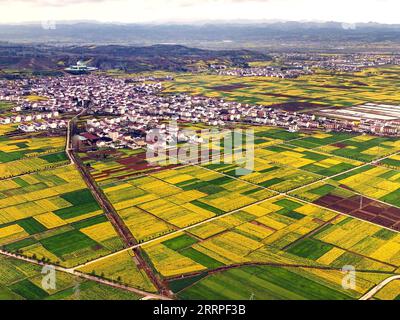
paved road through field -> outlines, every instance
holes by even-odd
[[[358,300],[368,300],[372,298],[376,293],[382,289],[391,282],[396,280],[400,280],[400,275],[395,275],[397,276],[393,276],[386,279],[373,288]]]

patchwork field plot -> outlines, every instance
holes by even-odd
[[[400,266],[400,250],[397,233],[381,228],[390,219],[392,228],[396,229],[396,208],[389,206],[397,189],[397,171],[382,166],[366,165],[364,163],[398,151],[397,141],[391,139],[330,133],[292,133],[282,129],[254,127],[256,136],[254,170],[242,175],[237,175],[237,164],[215,163],[168,168],[132,179],[104,180],[101,187],[139,243],[163,237],[142,247],[155,272],[165,279],[180,298],[202,298],[208,289],[214,298],[246,298],[247,290],[240,292],[221,288],[233,288],[242,277],[249,277],[244,268],[253,268],[254,288],[261,299],[281,299],[288,298],[311,299],[320,292],[333,299],[357,299],[375,285],[395,272]],[[341,289],[342,265],[352,265],[362,273],[357,289],[350,291]],[[358,157],[335,154],[333,145],[346,143],[350,146],[358,142],[362,145],[357,151]],[[290,288],[278,285],[280,277],[297,278],[304,286]],[[311,186],[296,190],[293,195],[310,203],[308,204],[290,197],[277,196],[274,191],[286,192],[308,184]],[[261,273],[261,268],[275,268],[268,279]],[[372,221],[374,225],[335,213],[342,212],[364,220]],[[110,278],[117,277],[105,267],[98,267]],[[371,188],[378,186],[387,191],[381,194],[373,193]],[[190,226],[214,217],[218,218],[195,227]],[[167,234],[185,227],[190,227],[186,232]],[[92,272],[95,264],[86,266],[85,272]],[[223,151],[223,141],[213,145]],[[305,286],[309,286],[309,297],[302,291]],[[330,203],[330,197],[341,200]],[[375,213],[369,220],[363,216]],[[378,203],[373,197],[388,203]],[[367,196],[361,197],[354,192],[359,192]],[[367,185],[361,181],[375,181]],[[230,212],[227,216],[217,217]]]
[[[177,155],[183,150],[180,144],[176,148],[172,148],[167,151],[165,159],[154,157],[148,157],[145,150],[141,149],[133,150],[128,149],[112,150],[108,150],[93,152],[81,153],[80,157],[90,169],[91,174],[98,184],[102,185],[130,178],[163,170],[172,169],[186,163],[177,161]],[[234,137],[230,136],[230,131],[222,130],[219,133],[201,132],[201,129],[211,129],[205,125],[185,123],[180,123],[179,126],[185,130],[189,130],[205,141],[209,141],[208,147],[211,149],[202,151],[199,146],[198,153],[190,159],[200,162],[205,158],[211,160],[214,155],[212,150],[219,150],[222,158],[224,144],[228,139],[231,145]],[[279,142],[282,140],[270,139],[267,138],[262,141],[267,144],[275,142]]]
[[[341,158],[320,153],[316,151],[312,151],[301,147],[294,148],[284,145],[280,145],[278,146],[273,146],[265,148],[264,151],[257,150],[260,154],[260,158],[264,157],[266,159],[275,164],[292,167],[324,176],[331,176],[354,168],[363,164],[360,161],[348,160]]]
[[[20,160],[12,161],[5,163],[0,163],[0,178],[8,178],[18,176],[24,174],[36,172],[49,169],[68,164],[69,162],[65,152],[61,152],[37,157],[33,157]]]
[[[24,138],[23,136],[10,138],[6,136],[2,136],[0,143],[0,162],[4,163],[25,158],[54,153],[62,151],[65,147],[65,137],[34,137]]]
[[[312,202],[316,204],[360,219],[398,231],[400,228],[400,209],[387,203],[378,202],[377,200],[364,196],[358,194],[341,185],[334,181],[327,181],[329,182],[316,184],[312,186],[300,189],[292,194],[300,199]]]
[[[395,155],[380,161],[379,164],[386,167],[393,169],[397,169],[396,170],[400,169],[400,155]]]
[[[391,282],[383,288],[377,292],[373,298],[373,299],[384,300],[399,300],[400,298],[400,280],[396,280]]]
[[[374,273],[391,274],[400,266],[400,247],[397,233],[386,230],[368,223],[343,216],[310,204],[305,204],[286,198],[275,200],[269,200],[229,215],[190,229],[186,233],[170,237],[144,246],[144,250],[149,256],[156,270],[171,281],[178,280],[180,273],[195,277],[200,276],[209,270],[252,264],[270,264],[276,266],[304,268],[308,266],[323,270],[339,270],[346,264],[352,265],[358,270]],[[360,294],[367,290],[372,284],[360,288]],[[391,254],[384,255],[388,247],[392,248]],[[167,263],[172,260],[181,261],[181,263]]]
[[[392,154],[400,151],[400,142],[397,138],[380,137],[361,135],[341,142],[335,143],[320,147],[320,150],[331,154],[347,158],[365,162],[369,162]]]
[[[223,174],[262,187],[281,192],[286,192],[303,185],[305,185],[323,178],[323,176],[307,171],[298,169],[287,165],[282,165],[285,159],[279,159],[279,162],[270,161],[270,155],[275,153],[267,150],[259,149],[255,151],[254,170],[244,170],[240,172],[236,171],[240,167],[235,164],[207,164],[203,166],[206,168]]]
[[[148,176],[111,184],[103,187],[105,193],[138,241],[145,241],[180,228],[186,227],[224,213],[244,207],[272,196],[272,193],[256,186],[224,176],[218,173],[201,168],[189,166],[177,169],[172,169],[152,174]]]
[[[312,133],[303,138],[295,139],[288,144],[307,149],[316,149],[320,147],[328,145],[342,142],[358,136],[359,135],[347,133],[339,133],[315,132],[317,133]]]
[[[144,174],[175,167],[176,166],[152,165],[147,161],[145,150],[138,150],[122,149],[118,151],[103,151],[81,154],[81,158],[90,170],[91,174],[97,183],[101,185],[110,183],[125,179],[127,179]]]
[[[338,138],[331,134],[325,134],[321,133],[309,135],[302,133],[298,133],[288,132],[287,130],[267,127],[250,127],[255,132],[254,145],[254,154],[246,154],[247,150],[240,150],[232,157],[225,157],[228,155],[223,151],[226,142],[223,138],[218,146],[222,152],[220,159],[221,163],[212,162],[206,163],[203,166],[216,172],[254,184],[273,190],[281,192],[286,192],[326,177],[335,175],[357,167],[363,164],[362,162],[332,155],[325,153],[308,149],[306,145],[315,140],[312,147],[318,147],[332,142],[351,138],[351,136],[344,134],[340,134]],[[254,163],[249,162],[248,156],[252,157]],[[293,146],[292,144],[305,145],[305,147]],[[254,166],[251,170],[249,165]],[[240,162],[244,163],[239,166]],[[244,168],[245,165],[248,169]]]
[[[56,272],[56,289],[51,289],[45,290],[41,285],[43,277],[41,273],[42,268],[33,264],[10,258],[0,257],[0,268],[1,272],[0,283],[0,300],[102,300],[106,299],[111,300],[138,300],[140,297],[132,293],[87,280],[83,280],[68,274],[60,272]]]
[[[206,270],[206,267],[196,262],[191,259],[184,256],[165,246],[161,245],[150,245],[145,247],[145,251],[147,255],[151,261],[155,269],[164,277],[176,276],[189,273],[202,271]]]
[[[69,161],[63,149],[65,148],[65,137],[38,137],[30,138],[0,136],[0,178],[7,178],[23,174],[35,172],[67,164]]]
[[[364,168],[358,169],[346,174],[335,177],[334,180],[350,189],[372,198],[377,199],[396,206],[400,207],[400,193],[399,189],[400,185],[400,171],[388,169],[383,167],[365,166]]]
[[[119,254],[94,263],[85,267],[79,268],[78,271],[95,275],[133,287],[135,287],[150,292],[156,292],[156,290],[144,271],[139,269],[133,252],[123,252]]]
[[[13,124],[4,124],[0,125],[0,135],[4,137],[1,138],[3,139],[7,139],[4,136],[6,135],[10,136],[17,130],[18,126],[19,125]]]
[[[362,262],[362,267],[370,270],[375,268],[376,266],[384,264],[385,268],[390,267],[397,267],[400,261],[399,258],[400,250],[399,237],[398,233],[393,232],[355,219],[348,218],[343,220],[339,223],[328,227],[311,237],[325,245],[329,245],[335,247],[322,255],[319,259],[325,260],[324,255],[328,255],[339,256],[330,265],[334,265],[344,261],[352,262],[357,260],[361,262],[364,257],[368,257],[370,260]],[[345,251],[341,254],[337,251],[339,248]],[[354,254],[351,259],[349,253]],[[299,243],[297,246],[306,245]],[[295,250],[296,247],[291,248]],[[331,251],[335,248],[334,252]]]
[[[25,255],[69,266],[106,254],[118,249],[122,248],[122,244],[111,224],[104,215],[75,168],[70,166],[23,176],[9,180],[0,181],[0,243],[6,250],[19,252]]]
[[[264,127],[266,126],[259,127],[255,126],[251,126],[249,127],[255,131],[255,136],[256,140],[259,139],[268,139],[268,141],[279,142],[289,141],[293,140],[300,139],[307,136],[305,133],[295,132],[290,132],[286,130],[281,128],[271,127]],[[255,144],[257,144],[256,141]]]
[[[350,76],[346,74],[333,74],[323,71],[317,71],[314,75],[304,76],[297,79],[284,79],[265,77],[250,77],[242,78],[231,76],[224,76],[201,74],[178,74],[174,76],[174,81],[168,82],[166,92],[187,92],[192,94],[213,97],[220,97],[232,101],[238,101],[244,103],[274,106],[293,111],[300,110],[315,110],[319,108],[333,107],[348,107],[369,102],[392,104],[398,104],[399,97],[398,90],[399,81],[392,75],[400,70],[398,66],[368,69]]]
[[[168,279],[171,289],[178,293],[179,297],[185,299],[247,299],[253,294],[260,299],[350,299],[359,298],[375,285],[395,272],[400,265],[400,242],[398,234],[368,223],[339,215],[311,204],[306,204],[287,198],[279,198],[251,206],[243,210],[190,229],[186,233],[182,233],[154,242],[143,247],[154,267],[162,276]],[[340,269],[345,265],[352,265],[359,271],[356,290],[342,290],[341,283],[343,276]],[[242,279],[246,279],[250,286],[241,286]],[[298,280],[290,281],[291,285],[284,284],[292,278]]]
[[[205,167],[232,177],[240,179],[263,187],[282,192],[286,192],[290,190],[317,180],[346,171],[362,164],[362,162],[307,149],[305,145],[313,143],[314,148],[334,142],[352,138],[352,136],[340,133],[337,138],[334,134],[325,134],[321,133],[309,135],[302,133],[293,133],[283,129],[267,127],[249,127],[255,131],[255,147],[254,170],[244,175],[245,170],[237,174],[238,167],[234,164],[225,164],[230,161],[234,163],[246,161],[246,150],[237,150],[234,156],[227,155],[225,151],[226,144],[230,145],[238,137],[227,135],[222,133],[219,140],[212,142],[211,149],[220,151],[220,158],[213,158],[225,163],[218,164],[211,160],[211,150],[210,153],[210,164],[206,164]],[[124,176],[124,169],[116,165],[116,175],[111,174],[112,169],[107,174],[103,172],[111,168],[115,161],[94,160],[90,162],[93,169],[91,173],[98,183],[102,184],[129,179],[129,175]],[[146,166],[145,154],[138,154],[129,158],[133,166]],[[147,174],[161,169],[168,170],[168,167],[152,169],[148,167]],[[146,173],[138,169],[134,174]],[[241,136],[241,140],[246,140],[246,136]],[[304,147],[290,145],[296,143]]]
[[[14,105],[12,103],[5,101],[0,101],[0,114],[4,115],[9,113],[12,109]]]
[[[360,297],[360,292],[356,290],[344,290],[340,284],[343,275],[340,271],[332,270],[326,270],[322,271],[298,268],[294,268],[262,266],[246,266],[225,271],[211,275],[203,279],[198,280],[191,285],[189,278],[186,281],[189,286],[178,293],[178,296],[183,299],[204,299],[209,300],[219,299],[223,300],[230,299],[246,300],[250,299],[259,300],[346,300]],[[381,278],[379,275],[371,274],[360,274],[360,280],[365,287],[372,286]],[[179,288],[184,280],[178,280],[171,285]]]

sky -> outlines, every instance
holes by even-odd
[[[229,21],[246,20],[252,21],[269,20],[316,21],[335,21],[351,23],[362,22],[400,23],[400,0],[395,0],[0,0],[1,23],[11,23],[74,20],[94,20],[103,22],[148,23],[181,22],[185,23],[220,20]]]

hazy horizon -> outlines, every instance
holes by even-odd
[[[313,23],[318,24],[339,23],[351,25],[374,24],[379,25],[396,26],[400,25],[400,23],[388,23],[372,21],[360,22],[361,21],[352,22],[348,22],[336,20],[291,20],[277,19],[255,20],[224,20],[220,19],[210,20],[182,21],[164,21],[132,22],[110,21],[105,21],[85,19],[71,20],[51,20],[56,22],[61,25],[63,24],[67,25],[88,24],[115,25],[127,25],[160,26],[164,25],[191,26],[215,25],[265,25],[283,23]],[[14,22],[6,22],[0,21],[0,25],[7,26],[20,26],[39,25],[50,20],[27,20],[28,21]]]
[[[14,24],[47,21],[94,21],[104,23],[198,23],[206,22],[251,23],[277,21],[323,22],[334,21],[349,23],[364,23],[371,22],[389,24],[395,24],[400,23],[398,12],[400,5],[397,0],[338,0],[334,1],[308,0],[206,0],[202,1],[186,0],[169,0],[168,2],[159,0],[136,1],[126,0],[0,0],[0,10],[3,14],[0,24]]]

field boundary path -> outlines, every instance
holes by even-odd
[[[72,143],[72,138],[76,121],[79,117],[80,116],[82,115],[87,111],[84,109],[81,111],[67,122],[66,144],[65,151],[70,160],[70,164],[75,164],[74,159],[72,156],[72,150],[73,152]]]

